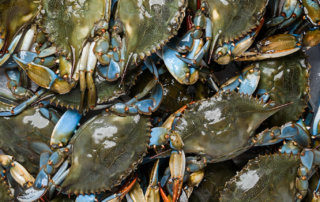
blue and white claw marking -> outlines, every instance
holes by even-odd
[[[241,83],[239,87],[239,93],[247,94],[248,95],[252,95],[255,91],[258,86],[258,85],[260,78],[260,70],[257,68],[253,68],[244,73],[244,76]]]
[[[51,137],[50,144],[53,147],[61,147],[67,144],[71,136],[74,132],[79,123],[80,120],[82,116],[80,113],[75,110],[67,110],[60,119],[56,125],[54,129]]]

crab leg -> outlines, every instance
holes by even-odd
[[[174,202],[178,200],[181,193],[183,182],[183,178],[185,170],[185,163],[186,165],[185,159],[185,155],[183,150],[179,151],[172,151],[169,162],[171,177],[170,179],[173,181],[173,197],[172,201]]]
[[[163,95],[163,86],[157,81],[159,80],[151,80],[146,86],[142,92],[138,94],[133,98],[126,103],[117,103],[110,108],[110,110],[119,114],[127,114],[125,113],[132,114],[140,113],[145,114],[150,114],[156,110],[157,110],[161,103]],[[140,100],[147,95],[151,90],[152,90],[150,98],[147,98],[143,100]]]
[[[281,10],[279,10],[278,16],[276,17],[271,18],[266,24],[269,28],[270,27],[276,26],[280,24],[282,25],[286,20],[290,21],[291,18],[293,18],[292,16],[295,12],[297,8],[300,4],[298,0],[286,0],[285,2],[284,0],[284,5],[282,5]],[[276,2],[274,4],[275,6],[279,6],[278,4],[280,3]],[[277,7],[273,8],[276,9],[276,8]],[[281,11],[281,14],[280,12]]]
[[[70,146],[66,146],[68,147],[58,149],[58,150],[52,153],[47,162],[41,169],[37,176],[33,186],[25,190],[24,191],[21,195],[17,197],[18,200],[24,202],[33,201],[37,200],[45,194],[48,189],[49,181],[49,175],[53,173],[56,168],[60,167],[64,162],[64,160],[67,156],[69,152],[70,148]],[[63,174],[64,172],[60,171],[65,178],[66,174],[64,176]],[[62,166],[63,168],[66,166]]]
[[[46,91],[45,89],[44,89],[42,89],[40,90],[33,95],[32,97],[18,105],[19,106],[14,107],[9,113],[8,111],[0,112],[0,117],[3,116],[11,116],[16,115],[20,113],[27,107],[33,103],[35,101],[42,95],[47,92]]]
[[[33,94],[33,92],[21,86],[20,85],[22,79],[21,77],[23,76],[20,71],[15,69],[13,70],[10,69],[5,71],[6,75],[7,76],[9,81],[7,85],[9,89],[10,89],[14,96],[18,97],[19,98],[30,98]]]
[[[114,202],[121,201],[125,196],[132,188],[135,184],[137,180],[137,177],[136,177],[130,182],[126,183],[120,191],[121,192],[112,195],[103,200],[102,202]]]
[[[308,131],[302,120],[300,120],[295,123],[291,123],[291,122],[284,124],[281,128],[277,127],[271,128],[273,129],[266,130],[260,133],[254,138],[253,142],[255,142],[255,146],[263,146],[275,144],[280,142],[284,140],[292,140],[294,141],[303,147],[307,147],[311,142],[310,136]],[[284,147],[281,151],[283,153],[291,153],[290,149],[288,149]]]
[[[7,51],[0,57],[0,66],[2,66],[10,57],[14,51],[18,44],[22,36],[22,33],[21,33],[17,35],[13,40],[9,46]]]
[[[96,66],[97,60],[97,59],[93,51],[94,45],[95,47],[95,42],[92,42],[90,46],[88,58],[86,76],[86,81],[88,92],[88,107],[91,109],[95,107],[96,103],[96,88],[94,82],[94,71]]]
[[[100,75],[109,81],[114,81],[118,79],[123,73],[126,63],[126,57],[125,59],[126,51],[126,47],[125,38],[121,39],[120,34],[121,30],[121,25],[117,25],[117,21],[113,28],[114,32],[113,32],[110,40],[111,44],[111,47],[109,47],[109,34],[105,33],[103,35],[97,42],[97,45],[93,48],[99,62],[103,65],[99,65],[98,68]]]
[[[159,202],[160,200],[160,196],[158,182],[159,158],[154,164],[153,169],[152,169],[150,178],[149,185],[146,191],[145,197],[145,201],[150,201]]]

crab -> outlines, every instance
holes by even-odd
[[[304,149],[297,155],[293,153],[289,154],[275,154],[260,156],[253,160],[250,160],[246,166],[234,177],[228,182],[227,182],[224,190],[221,195],[220,201],[245,200],[249,197],[252,199],[254,193],[259,193],[259,198],[262,200],[266,199],[271,200],[301,201],[307,193],[308,185],[308,180],[313,174],[314,166],[318,166],[319,151],[315,149]],[[249,186],[242,182],[249,180],[252,182]],[[269,190],[267,193],[260,190]],[[290,147],[294,149],[294,145]]]
[[[56,174],[58,179],[64,176],[60,182],[64,179],[63,183],[59,186],[62,192],[72,194],[88,194],[102,192],[113,189],[121,183],[137,166],[141,162],[146,151],[150,135],[150,126],[149,118],[144,115],[135,115],[119,116],[111,112],[105,112],[95,116],[79,128],[67,146],[58,149],[49,157],[37,176],[33,187],[26,190],[22,195],[17,198],[21,201],[34,200],[40,198],[49,188],[49,176],[53,174],[56,169],[60,169]],[[76,111],[64,113],[59,122],[62,123],[68,120],[76,120],[72,116],[82,117]],[[71,167],[67,169],[69,161],[71,163]],[[70,159],[64,162],[70,155]],[[56,129],[60,128],[58,123]],[[107,171],[110,175],[105,175]],[[127,149],[131,146],[131,149]]]
[[[281,58],[269,59],[262,61],[254,62],[248,65],[243,69],[241,74],[231,79],[221,86],[221,91],[232,90],[238,90],[238,92],[250,95],[255,94],[260,97],[260,99],[266,102],[270,99],[278,104],[283,104],[292,102],[293,104],[275,115],[270,119],[271,124],[279,126],[291,120],[298,120],[300,116],[306,107],[309,99],[309,85],[308,81],[310,65],[307,61],[304,53],[300,51],[294,54]]]
[[[196,102],[184,107],[173,114],[164,122],[163,126],[152,128],[150,146],[156,146],[165,145],[169,140],[172,151],[171,157],[175,159],[174,163],[170,164],[170,171],[171,169],[175,172],[171,177],[173,184],[173,200],[177,200],[181,192],[182,184],[182,179],[185,171],[193,172],[203,168],[207,163],[224,161],[235,157],[252,147],[261,144],[254,138],[254,133],[263,121],[288,105],[274,106],[262,103],[259,100],[246,95],[233,92],[222,92],[213,97]],[[190,165],[187,164],[185,170],[181,167],[186,163],[184,156],[183,150],[187,154],[196,154],[196,156],[189,158]]]
[[[40,86],[60,94],[64,94],[69,92],[80,82],[81,101],[82,105],[86,92],[92,101],[88,103],[90,108],[94,107],[95,101],[96,88],[94,84],[94,73],[97,66],[98,73],[108,81],[113,82],[122,76],[122,81],[126,70],[130,65],[140,63],[138,62],[162,47],[165,42],[170,38],[176,34],[184,16],[184,12],[186,5],[186,1],[182,0],[178,0],[167,2],[163,4],[147,0],[142,2],[130,1],[118,1],[117,3],[103,0],[95,1],[89,0],[77,3],[73,1],[60,2],[55,0],[42,0],[40,2],[42,11],[38,17],[38,27],[47,35],[49,40],[52,44],[47,43],[45,47],[39,49],[39,54],[34,52],[26,51],[19,52],[14,58],[21,68],[25,70],[30,79]],[[57,55],[59,59],[58,75],[51,69],[41,64],[47,62],[46,58],[53,55]],[[144,37],[149,40],[139,40],[139,37]],[[154,29],[154,24],[158,24],[157,29]],[[37,26],[33,26],[32,28],[37,30]],[[64,25],[72,23],[69,27]],[[138,24],[135,20],[140,19]],[[36,63],[37,58],[40,64]],[[110,14],[114,12],[114,17]],[[64,30],[66,26],[69,30]]]
[[[251,2],[247,6],[247,2],[237,1],[231,1],[225,4],[219,1],[207,1],[198,1],[199,9],[194,17],[193,28],[186,33],[180,40],[178,39],[170,44],[166,45],[161,54],[160,54],[171,74],[176,78],[179,83],[189,85],[193,84],[199,79],[199,68],[208,66],[213,58],[216,63],[223,64],[228,64],[232,61],[251,61],[262,60],[281,57],[294,53],[301,49],[304,44],[307,47],[313,46],[319,43],[319,27],[315,23],[303,22],[299,21],[302,17],[303,4],[305,7],[305,13],[309,12],[312,17],[306,16],[311,19],[312,18],[311,22],[316,21],[316,14],[319,6],[317,2],[304,1],[301,3],[297,0],[280,1],[279,3],[274,1],[259,1]],[[268,4],[274,14],[270,16],[264,16]],[[295,8],[299,10],[297,14],[292,14]],[[281,31],[286,27],[289,31]],[[257,36],[259,41],[254,43]],[[231,16],[227,18],[221,16]],[[261,28],[263,31],[259,34]]]
[[[39,161],[40,153],[47,151],[51,151],[47,145],[49,145],[50,137],[53,129],[56,123],[57,119],[59,119],[59,114],[51,109],[43,108],[36,108],[32,107],[25,110],[17,116],[9,117],[0,117],[1,128],[0,139],[0,148],[6,153],[14,156],[16,160],[20,162],[30,173],[35,174],[38,172]]]

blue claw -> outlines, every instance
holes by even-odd
[[[34,60],[38,55],[38,54],[33,52],[27,51],[21,51],[17,54],[19,55],[13,55],[14,60],[16,60],[24,64],[24,65],[28,65],[26,64],[33,62]]]
[[[314,154],[312,150],[308,150],[306,149],[301,153],[300,157],[302,164],[309,170],[311,170],[313,164],[314,158]]]
[[[164,46],[163,51],[163,59],[165,64],[167,68],[171,74],[179,83],[189,85],[193,84],[198,80],[199,76],[199,74],[197,70],[193,72],[191,72],[189,67],[188,64],[180,59],[181,55],[176,51],[166,46]]]
[[[244,80],[243,79],[242,75],[238,75],[240,76],[235,77],[227,82],[225,85],[224,83],[222,87],[221,85],[221,89],[224,91],[233,91],[240,85],[240,81]]]
[[[309,133],[302,119],[300,119],[295,123],[297,124],[295,124],[298,130],[298,135],[293,138],[298,144],[305,148],[309,146],[311,142],[310,134]]]
[[[179,42],[177,46],[178,49],[186,50],[190,50],[192,46],[193,42],[192,33],[194,32],[191,30],[189,30],[183,37]]]
[[[111,59],[109,64],[107,65],[101,65],[101,63],[98,67],[98,70],[101,76],[105,78],[108,81],[113,81],[117,80],[120,76],[121,70],[119,64],[112,59]]]
[[[61,147],[67,144],[71,136],[74,132],[79,123],[82,116],[83,115],[79,114],[76,110],[67,110],[60,119],[56,125],[53,131],[50,142],[50,145],[55,146]]]
[[[45,117],[50,120],[55,124],[59,121],[60,117],[55,113],[51,111],[44,107],[42,107],[38,110],[40,110],[41,115]]]
[[[7,62],[11,55],[14,51],[20,40],[22,36],[22,33],[21,33],[17,35],[12,41],[8,48],[9,49],[4,51],[8,51],[7,52],[0,56],[0,67]]]
[[[255,68],[254,69],[247,71],[244,75],[244,77],[239,87],[239,93],[247,94],[248,95],[252,95],[255,91],[258,85],[260,78],[260,70]]]
[[[292,138],[299,135],[299,131],[296,125],[292,123],[288,123],[284,125],[281,128],[281,136],[283,139]]]
[[[152,111],[152,107],[154,104],[154,100],[152,99],[144,99],[146,100],[139,101],[136,103],[135,104],[135,105],[137,108],[139,112],[140,113],[144,114],[148,114],[152,113],[153,109]]]

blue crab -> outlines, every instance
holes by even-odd
[[[39,154],[43,152],[42,150],[50,151],[50,148],[46,145],[49,145],[51,133],[59,117],[58,113],[51,109],[47,109],[44,107],[40,108],[29,108],[25,110],[17,116],[9,117],[0,117],[1,128],[0,139],[0,148],[7,154],[14,156],[16,160],[22,164],[30,173],[34,174],[38,172],[39,160],[40,155]]]
[[[241,93],[250,95],[255,94],[264,102],[271,100],[278,104],[283,104],[292,102],[293,104],[275,115],[270,119],[269,119],[272,125],[281,125],[289,121],[297,120],[305,109],[307,105],[307,101],[309,100],[309,86],[308,79],[309,75],[308,73],[310,66],[306,59],[304,52],[299,52],[285,57],[266,60],[252,63],[248,65],[243,69],[241,74],[232,79],[221,86],[222,90],[237,90]]]
[[[307,46],[312,46],[318,43],[311,40],[317,37],[317,33],[318,27],[314,28],[308,32],[308,35],[303,42],[304,28],[298,28],[300,24],[294,16],[288,19],[282,16],[280,21],[275,15],[268,19],[267,26],[272,20],[281,24],[281,22],[288,23],[296,22],[296,28],[291,28],[291,32],[281,32],[281,26],[276,23],[273,34],[265,34],[265,29],[261,35],[262,40],[255,43],[254,42],[264,24],[265,18],[264,14],[268,3],[273,10],[277,10],[278,2],[268,1],[256,1],[247,6],[247,2],[235,1],[227,1],[226,3],[218,1],[198,1],[200,6],[194,18],[193,28],[181,39],[171,45],[165,46],[161,55],[170,72],[180,83],[189,85],[194,83],[198,80],[199,74],[199,68],[208,66],[204,60],[208,58],[209,65],[212,57],[218,64],[229,64],[232,60],[241,61],[253,61],[282,57],[296,52],[302,48],[304,42]],[[297,7],[302,10],[302,7],[297,0],[289,1],[281,1],[294,7],[290,7],[288,12],[292,12]],[[288,7],[280,5],[280,8],[286,9]],[[231,16],[226,18],[222,16]],[[303,2],[307,4],[310,2]]]
[[[211,98],[199,101],[184,107],[173,114],[164,123],[162,127],[157,127],[152,129],[150,144],[152,146],[162,145],[170,141],[170,146],[172,150],[170,165],[172,172],[171,178],[173,182],[173,200],[177,200],[181,192],[182,184],[182,180],[185,170],[189,172],[193,172],[204,167],[207,162],[218,162],[230,159],[242,153],[252,147],[260,145],[254,136],[254,132],[263,121],[283,108],[288,105],[273,107],[268,104],[260,103],[258,99],[255,99],[249,96],[232,92],[224,93],[220,93]],[[195,154],[199,157],[191,157],[189,166],[186,162],[184,152],[187,154]]]
[[[45,162],[36,178],[34,185],[25,191],[26,192],[17,198],[21,201],[36,200],[42,196],[46,191],[51,189],[52,185],[49,184],[49,176],[53,174],[58,167],[61,171],[57,171],[56,175],[61,175],[64,177],[58,176],[54,179],[60,179],[60,183],[65,178],[60,187],[63,193],[76,194],[88,194],[107,191],[112,189],[121,183],[138,165],[142,161],[143,157],[146,152],[148,143],[150,136],[150,127],[149,118],[143,115],[119,116],[110,112],[105,112],[94,117],[79,128],[67,146],[56,150]],[[73,116],[82,117],[74,111],[65,113],[61,118],[60,122],[64,122]],[[67,169],[69,161],[72,166]],[[58,123],[56,129],[60,128]],[[111,173],[106,175],[106,172]],[[71,159],[68,158],[69,154]]]
[[[14,56],[15,61],[25,70],[30,79],[42,87],[58,93],[63,94],[70,92],[77,84],[80,80],[81,101],[87,92],[92,101],[96,92],[96,88],[94,84],[94,73],[97,66],[98,73],[108,81],[114,81],[121,77],[123,78],[127,68],[133,64],[137,64],[139,60],[143,59],[162,47],[163,44],[176,33],[182,21],[186,4],[185,0],[178,0],[167,2],[164,4],[146,0],[141,2],[131,1],[118,1],[117,3],[103,0],[95,1],[89,0],[81,2],[68,1],[62,2],[54,0],[41,0],[42,11],[39,16],[38,26],[47,36],[51,43],[40,49],[40,54],[28,51],[23,51]],[[58,55],[59,59],[58,75],[51,69],[41,64],[45,62],[47,57],[51,57],[53,55]],[[115,15],[111,16],[111,10],[112,4]],[[138,40],[140,37],[145,37],[149,40]],[[154,29],[154,24],[158,24],[157,29]],[[35,62],[40,58],[40,64]],[[64,25],[72,23],[69,27]]]

